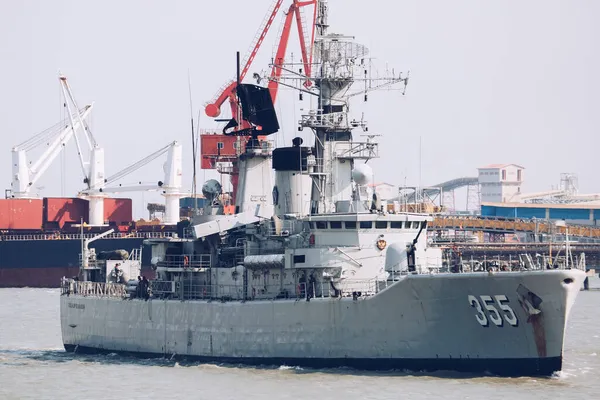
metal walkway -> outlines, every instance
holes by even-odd
[[[461,177],[444,182],[431,186],[423,188],[423,196],[434,196],[440,193],[440,190],[445,193],[468,186],[479,185],[478,177]],[[406,201],[410,203],[415,201],[415,193],[407,194]],[[393,200],[400,200],[398,197]]]

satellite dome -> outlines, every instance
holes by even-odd
[[[207,181],[206,181],[202,187],[202,192],[205,198],[211,201],[219,195],[221,194],[222,188],[221,184],[216,180],[215,179],[211,179]]]
[[[355,182],[360,185],[366,185],[370,183],[372,178],[373,174],[371,167],[366,164],[359,164],[353,169],[352,173],[352,177]]]

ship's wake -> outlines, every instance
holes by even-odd
[[[18,349],[0,349],[0,365],[12,365],[16,366],[21,365],[27,365],[32,362],[36,362],[57,363],[70,361],[73,358],[61,348],[47,349],[38,349],[20,348]]]
[[[551,378],[532,378],[528,377],[514,378],[500,377],[490,373],[471,373],[451,371],[415,371],[405,370],[371,371],[359,370],[348,367],[330,368],[314,368],[289,365],[251,365],[235,363],[203,362],[184,358],[164,357],[159,356],[147,358],[114,352],[101,354],[87,354],[67,352],[60,348],[39,349],[23,348],[15,349],[0,349],[0,365],[11,366],[26,366],[32,363],[41,363],[45,364],[74,362],[84,364],[122,365],[134,365],[151,367],[217,369],[253,371],[270,371],[283,374],[306,375],[316,374],[370,377],[388,377],[455,380],[480,380],[498,383],[508,383],[512,384],[550,381],[560,385],[566,384],[574,378],[589,371],[573,369],[556,373]]]

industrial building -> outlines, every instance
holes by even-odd
[[[525,203],[499,203],[483,202],[481,206],[481,216],[486,217],[509,218],[527,219],[562,220],[568,223],[577,224],[600,226],[600,203],[596,202],[568,204],[547,204]]]
[[[480,186],[481,201],[486,202],[509,202],[521,194],[521,188],[523,181],[523,167],[515,164],[493,164],[478,168],[478,179]]]

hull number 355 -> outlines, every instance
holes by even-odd
[[[476,310],[476,319],[479,324],[485,327],[489,326],[490,321],[495,325],[499,327],[503,326],[504,321],[512,326],[518,326],[518,320],[516,315],[508,303],[510,303],[506,295],[497,295],[493,296],[483,295],[479,296],[479,300],[476,296],[470,295],[468,297],[469,304]]]

